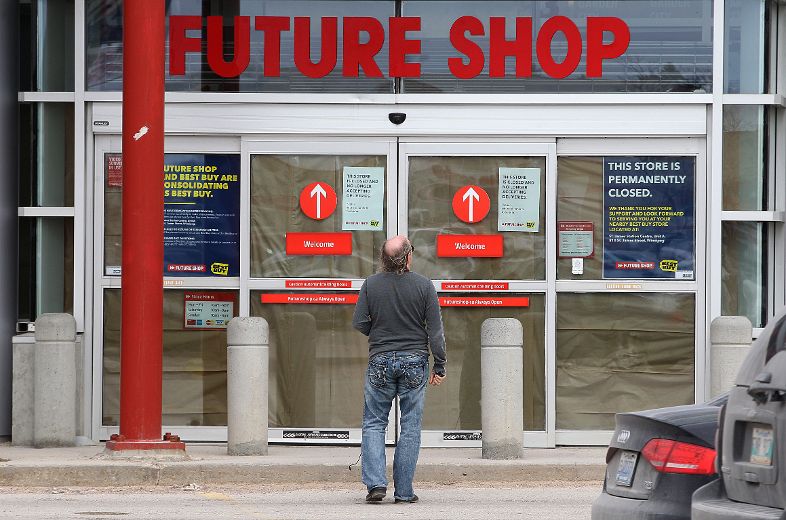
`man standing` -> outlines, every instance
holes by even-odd
[[[426,382],[438,386],[446,377],[445,368],[446,358],[444,334],[438,298],[433,285],[429,279],[410,270],[414,248],[406,237],[400,235],[386,241],[381,248],[379,272],[366,279],[360,291],[353,318],[353,327],[369,337],[369,361],[364,389],[365,399],[362,438],[362,481],[368,488],[367,502],[381,502],[387,491],[385,448],[385,432],[393,399],[398,395],[401,409],[401,435],[394,455],[393,476],[395,488],[395,502],[413,503],[419,500],[412,487],[421,441],[421,422],[424,404]],[[433,368],[429,377],[428,365],[429,347],[434,358]]]

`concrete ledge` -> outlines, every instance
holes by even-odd
[[[349,467],[357,458],[358,448],[273,446],[269,456],[230,457],[226,455],[225,445],[187,448],[191,459],[186,461],[138,460],[123,461],[102,459],[99,454],[102,447],[40,449],[0,447],[0,459],[10,459],[0,463],[0,487],[97,487],[215,485],[241,483],[245,484],[360,483],[360,466]],[[483,460],[479,449],[422,449],[415,478],[416,482],[448,484],[464,482],[483,483],[532,483],[554,481],[583,482],[602,482],[605,470],[605,448],[524,449],[524,458],[517,460]],[[390,475],[392,455],[389,451],[388,459]]]
[[[31,487],[70,487],[179,486],[195,483],[200,485],[219,484],[271,484],[320,482],[339,483],[360,483],[360,467],[354,467],[351,471],[345,466],[306,466],[298,465],[280,466],[251,465],[239,467],[232,464],[204,464],[158,467],[139,465],[114,465],[106,464],[99,466],[54,466],[43,468],[35,466],[20,466],[0,467],[0,486]],[[479,467],[474,465],[462,465],[444,466],[424,465],[418,467],[415,481],[447,484],[465,482],[491,483],[508,482],[512,483],[554,481],[602,481],[606,465],[571,465],[549,466],[544,465]]]
[[[135,486],[152,486],[157,484],[159,469],[152,467],[104,464],[99,466],[87,466],[81,465],[40,467],[40,466],[0,466],[0,486],[33,487],[64,487],[73,486],[96,487]]]

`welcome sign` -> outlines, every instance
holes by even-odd
[[[388,76],[396,78],[416,78],[421,76],[421,64],[408,60],[421,54],[421,41],[412,34],[421,30],[421,19],[417,17],[390,17],[386,29],[381,21],[372,17],[341,17],[341,32],[338,17],[321,17],[319,38],[320,56],[317,61],[312,61],[311,17],[254,16],[244,16],[234,16],[232,55],[230,60],[224,54],[224,22],[222,16],[170,16],[169,21],[170,76],[185,76],[186,54],[202,53],[206,39],[207,64],[214,73],[225,78],[236,78],[250,67],[260,67],[265,77],[279,77],[281,73],[281,42],[283,34],[291,32],[294,42],[294,66],[304,77],[321,78],[331,73],[339,63],[338,52],[342,52],[342,75],[346,77],[385,77],[376,58],[387,45]],[[600,78],[603,74],[603,61],[621,57],[630,44],[630,29],[624,21],[615,17],[587,17],[585,21],[585,38],[577,24],[567,16],[548,17],[536,32],[531,17],[515,17],[514,38],[507,37],[508,21],[505,17],[494,17],[484,20],[471,16],[461,16],[450,26],[448,38],[458,56],[446,58],[449,71],[456,78],[469,79],[479,76],[488,62],[488,77],[506,77],[506,58],[516,59],[513,76],[517,78],[531,78],[535,59],[542,71],[551,78],[562,79],[575,72],[584,56],[586,60],[586,78]],[[251,63],[251,31],[262,33],[264,41],[262,63]],[[568,42],[565,57],[554,57],[551,44],[558,36]],[[474,39],[488,37],[488,54]],[[201,30],[199,37],[192,34]]]

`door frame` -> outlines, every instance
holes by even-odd
[[[104,155],[110,153],[122,153],[122,137],[115,134],[96,134],[94,138],[93,161],[93,185],[94,215],[92,229],[94,249],[92,270],[93,290],[93,343],[92,356],[93,364],[92,411],[93,415],[92,438],[98,440],[107,440],[111,435],[119,432],[119,426],[107,426],[103,424],[103,355],[104,333],[103,329],[104,309],[104,290],[121,289],[121,276],[107,275],[104,259],[105,247],[104,241],[105,203],[104,197],[105,169]],[[169,136],[165,137],[164,153],[205,153],[240,154],[240,140],[229,136]],[[239,277],[217,278],[171,277],[167,275],[163,285],[164,289],[206,290],[216,289],[239,291]],[[187,441],[225,442],[227,438],[226,426],[187,426],[162,424],[162,435],[167,432],[175,433]]]
[[[509,282],[509,289],[494,292],[505,293],[532,293],[543,294],[545,298],[544,378],[545,386],[545,431],[524,431],[524,447],[551,447],[555,446],[554,429],[554,391],[555,387],[554,352],[554,333],[556,325],[554,318],[555,293],[553,281],[556,275],[556,237],[548,231],[556,225],[556,197],[550,197],[549,193],[556,193],[556,139],[525,140],[507,139],[463,139],[459,140],[441,139],[409,139],[401,138],[399,148],[399,233],[407,235],[408,231],[408,213],[409,157],[424,156],[476,157],[481,156],[533,156],[544,157],[546,161],[545,184],[545,216],[546,278],[542,280],[486,280],[496,282]],[[425,447],[480,447],[482,443],[480,439],[468,440],[456,440],[450,439],[452,433],[476,437],[480,430],[423,430],[421,444]],[[451,280],[435,279],[431,281],[438,292],[442,292],[440,283]]]
[[[280,137],[262,137],[256,135],[241,137],[241,237],[240,316],[248,316],[250,312],[250,292],[261,290],[285,290],[291,292],[314,291],[308,288],[300,289],[286,287],[286,278],[250,278],[251,249],[250,209],[251,191],[251,160],[253,155],[268,154],[317,155],[383,155],[387,157],[386,172],[386,204],[385,227],[386,237],[396,236],[397,228],[397,195],[395,187],[398,181],[396,148],[397,140],[393,137],[362,138],[318,137],[311,139],[288,136]],[[290,444],[361,444],[362,428],[322,428],[315,424],[315,428],[268,428],[270,443],[283,442]],[[284,438],[285,431],[307,433],[316,430],[323,432],[348,431],[349,437],[345,439],[300,439]],[[393,445],[396,441],[396,423],[398,415],[397,404],[390,411],[385,440],[386,444]],[[365,280],[361,278],[345,279],[314,277],[314,279],[351,281],[351,288],[330,290],[336,292],[357,292]],[[357,405],[358,413],[362,412],[362,403],[351,403]]]

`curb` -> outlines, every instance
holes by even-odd
[[[198,462],[177,464],[136,462],[78,465],[26,465],[0,466],[0,486],[31,487],[112,487],[135,486],[179,486],[191,484],[208,485],[233,484],[298,484],[319,482],[356,484],[360,481],[360,470],[358,466],[350,471],[346,465],[270,465],[250,463],[235,464]],[[497,464],[419,464],[416,478],[418,482],[448,484],[464,482],[483,483],[529,483],[555,481],[584,482],[598,482],[603,480],[606,467],[600,464],[523,464],[518,462]]]

